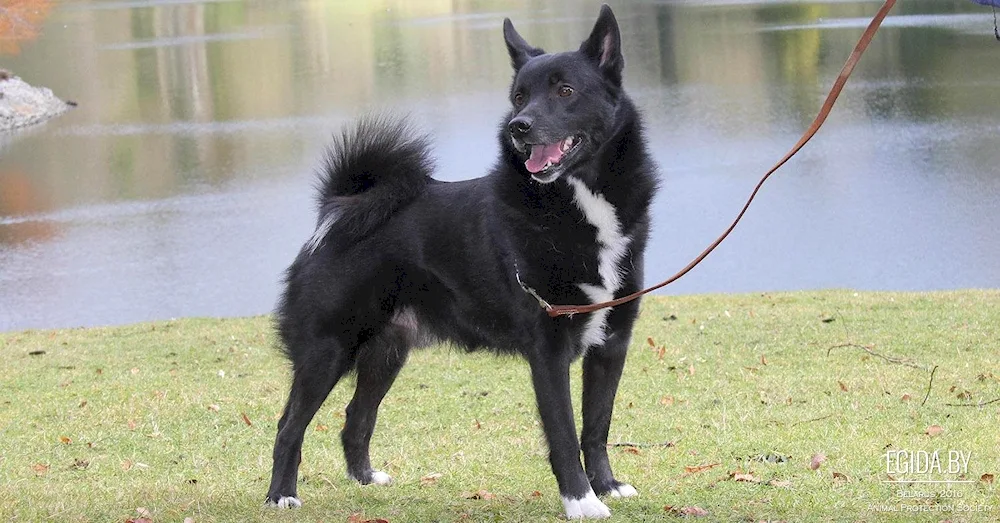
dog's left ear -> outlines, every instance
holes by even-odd
[[[624,60],[621,50],[621,39],[618,24],[609,5],[603,4],[600,13],[590,36],[581,45],[579,51],[596,63],[603,73],[618,86],[621,82]]]

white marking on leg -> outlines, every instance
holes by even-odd
[[[293,508],[298,508],[302,506],[302,501],[295,497],[285,496],[280,498],[275,504],[276,507],[284,509]]]
[[[616,498],[624,498],[631,497],[639,495],[638,494],[637,490],[632,486],[628,484],[621,484],[612,489],[609,493],[611,497]]]
[[[375,470],[372,475],[372,484],[381,485],[390,485],[393,481],[391,477],[387,473],[380,471]]]
[[[562,500],[566,513],[567,519],[598,518],[606,518],[611,516],[611,512],[605,504],[598,499],[592,489],[583,498],[577,499],[563,497]]]
[[[601,194],[593,192],[579,179],[568,176],[567,181],[574,190],[574,202],[583,214],[588,223],[597,228],[597,241],[601,246],[598,253],[598,272],[602,285],[578,284],[579,288],[595,303],[612,300],[615,292],[621,288],[623,281],[620,263],[627,250],[631,239],[622,233],[620,221],[617,216],[615,207]],[[581,340],[584,349],[605,342],[605,325],[609,309],[591,312]]]

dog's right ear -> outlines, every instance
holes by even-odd
[[[516,72],[532,57],[544,54],[542,49],[534,47],[527,43],[515,29],[509,18],[504,18],[503,31],[505,41],[511,60],[512,66]]]

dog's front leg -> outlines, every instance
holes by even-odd
[[[602,518],[610,516],[610,511],[605,504],[598,499],[590,485],[580,461],[580,445],[576,435],[569,382],[569,356],[553,351],[534,355],[529,360],[538,408],[549,449],[549,457],[553,472],[556,477],[567,517],[571,519],[580,518]]]
[[[613,497],[629,497],[637,494],[636,489],[629,485],[618,481],[614,478],[607,454],[607,443],[616,393],[625,362],[626,353],[630,337],[616,333],[611,335],[603,347],[592,348],[585,357],[583,363],[583,428],[581,440],[587,474],[593,489],[598,495],[609,494]]]

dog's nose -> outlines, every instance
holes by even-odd
[[[523,116],[518,116],[511,120],[508,125],[508,129],[512,136],[517,137],[521,137],[527,134],[531,130],[532,122],[530,119]]]

